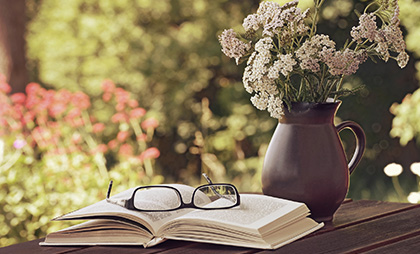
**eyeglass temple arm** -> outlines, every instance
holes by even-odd
[[[217,190],[212,186],[211,186],[213,183],[206,173],[202,173],[203,176],[210,185],[211,190],[215,193],[213,194],[215,194],[220,197],[222,197],[224,196],[217,192]]]
[[[214,193],[216,195],[220,198],[228,199],[229,200],[233,202],[234,202],[231,197],[228,197],[221,194],[212,186],[210,186],[210,188]],[[206,173],[202,173],[203,177],[205,178],[208,183],[212,185],[213,183]]]
[[[111,180],[109,184],[107,193],[106,197],[107,201],[110,197],[111,189],[112,189],[113,181]]]
[[[116,200],[112,200],[110,199],[110,195],[113,183],[112,179],[109,184],[109,185],[106,197],[106,201],[110,203],[124,207],[126,207],[126,204],[127,200],[122,199]]]
[[[202,173],[203,176],[209,184],[213,184],[211,180],[206,173]]]

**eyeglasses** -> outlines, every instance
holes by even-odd
[[[106,201],[113,204],[118,205],[131,210],[135,210],[145,212],[159,212],[172,211],[185,208],[193,208],[206,210],[229,209],[240,205],[240,197],[239,193],[234,185],[222,183],[220,184],[213,184],[209,177],[205,174],[202,174],[209,184],[203,185],[196,188],[193,192],[190,203],[184,203],[180,190],[176,189],[175,187],[162,185],[156,185],[140,187],[136,188],[133,192],[131,198],[115,200],[110,199],[110,195],[113,181],[110,181],[107,193]]]

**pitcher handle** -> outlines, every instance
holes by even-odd
[[[352,121],[344,121],[336,126],[337,132],[339,132],[344,129],[350,129],[354,134],[356,138],[356,148],[354,152],[353,156],[348,165],[350,174],[352,173],[360,161],[362,157],[365,150],[366,140],[365,134],[362,128],[356,123]]]

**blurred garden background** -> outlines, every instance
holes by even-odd
[[[103,199],[110,179],[115,180],[115,192],[139,185],[177,182],[196,186],[203,182],[200,174],[205,171],[216,182],[231,182],[242,192],[261,192],[260,178],[263,158],[277,121],[252,106],[242,84],[243,67],[223,55],[217,37],[226,28],[239,28],[247,15],[256,11],[260,1],[223,0],[0,0],[0,225],[0,246],[36,239],[66,226],[62,223],[50,223],[54,217]],[[367,148],[363,159],[351,177],[348,198],[407,202],[408,195],[419,191],[418,176],[410,172],[410,165],[420,160],[420,93],[419,89],[420,65],[418,61],[420,52],[420,1],[400,0],[400,16],[410,58],[408,66],[401,70],[394,61],[388,63],[368,61],[361,66],[358,73],[345,81],[347,87],[365,86],[358,94],[344,98],[335,120],[353,120],[363,127],[367,136]],[[326,0],[318,29],[343,45],[351,30],[359,21],[354,9],[362,12],[368,2],[355,0]],[[354,138],[349,130],[340,134],[349,157],[354,151]],[[384,173],[384,167],[391,163],[401,164],[404,172],[391,178]],[[301,0],[299,5],[302,9],[312,6],[312,0]]]

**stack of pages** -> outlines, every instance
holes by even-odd
[[[241,203],[239,207],[229,209],[215,210],[182,209],[170,212],[140,212],[131,210],[109,203],[105,200],[59,217],[53,220],[87,220],[86,222],[49,234],[40,245],[44,246],[81,245],[142,245],[147,248],[169,239],[182,240],[267,249],[275,249],[300,238],[322,227],[323,223],[318,223],[308,217],[310,212],[305,204],[263,195],[251,194],[240,194]],[[189,202],[194,188],[186,185],[173,184],[168,186],[176,187],[180,192],[185,202]],[[129,199],[134,189],[130,189],[112,197],[112,199]],[[158,198],[153,202],[159,202]],[[208,200],[210,206],[212,201]]]

